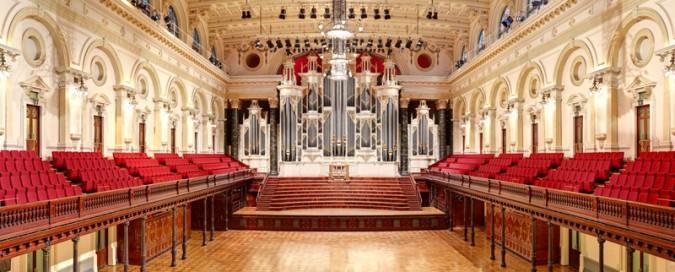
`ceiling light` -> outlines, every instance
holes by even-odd
[[[402,39],[398,39],[395,44],[396,49],[397,48],[401,48],[402,41],[400,40]]]
[[[285,20],[286,18],[286,10],[285,8],[281,8],[280,14],[279,15],[279,19]]]
[[[412,45],[412,40],[408,39],[406,43],[405,48],[410,49],[411,49]]]
[[[389,20],[391,19],[390,10],[387,8],[385,8],[384,11],[384,18],[385,20]]]
[[[438,13],[439,12],[435,11],[433,13],[432,19],[437,20],[438,20]]]
[[[325,8],[324,11],[324,16],[323,14],[324,19],[329,19],[331,18],[330,9],[331,8]]]
[[[355,16],[354,8],[349,7],[351,8],[347,9],[349,10],[349,13],[348,18],[351,19],[355,19],[356,15]]]
[[[300,48],[300,40],[296,38],[295,43],[295,48]]]
[[[374,11],[374,19],[379,20],[381,17],[380,13],[380,9],[379,8],[375,8]]]
[[[361,13],[360,17],[361,19],[365,19],[367,18],[366,9],[367,8],[363,7],[360,9]]]
[[[377,47],[379,48],[383,48],[384,44],[383,46],[383,42],[381,38],[378,39],[378,43]]]
[[[274,48],[274,44],[271,40],[267,40],[267,47],[270,49]]]
[[[279,48],[283,48],[283,44],[280,39],[277,39],[276,42],[276,47]]]
[[[389,38],[386,40],[385,47],[390,48],[392,43],[392,40]]]
[[[310,47],[310,43],[309,39],[305,39],[304,41],[304,45],[307,49],[308,48]]]
[[[314,7],[312,7],[310,13],[310,18],[312,19],[316,19],[317,17],[317,9]]]
[[[259,39],[256,39],[255,43],[255,47],[256,49],[260,49],[264,46],[263,45]]]
[[[372,47],[373,42],[372,39],[369,39],[366,46],[369,48]]]
[[[301,19],[305,19],[306,15],[305,14],[305,8],[300,8],[300,13],[299,11],[298,18]]]
[[[433,13],[431,9],[430,8],[427,12],[426,17],[428,19],[432,19],[433,15]]]
[[[285,42],[285,47],[287,48],[291,48],[292,46],[291,41],[288,39],[286,39]]]
[[[512,24],[514,20],[513,19],[511,16],[508,16],[508,17],[504,19],[501,23],[505,28],[510,28],[510,27]]]

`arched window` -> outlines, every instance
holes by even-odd
[[[180,38],[180,32],[178,26],[178,20],[174,9],[171,5],[168,8],[166,17],[164,19],[168,30],[177,37]]]
[[[485,49],[484,33],[484,29],[480,29],[482,30],[480,31],[477,39],[476,50],[476,54],[478,54]]]
[[[193,50],[194,50],[201,53],[201,45],[199,33],[196,28],[194,28],[192,34],[192,46]]]
[[[498,23],[498,38],[500,38],[507,32],[510,27],[513,20],[510,16],[510,10],[508,6],[503,9],[503,10]]]

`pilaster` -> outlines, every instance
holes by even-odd
[[[410,100],[407,98],[400,98],[399,103],[400,111],[399,109],[400,137],[400,158],[399,171],[401,175],[408,175],[409,164],[409,160],[408,155],[409,155],[408,146],[408,134],[409,118],[408,109]]]
[[[447,154],[447,125],[446,127],[447,109],[448,101],[444,99],[440,99],[436,101],[436,107],[438,114],[438,120],[439,140],[438,138],[439,144],[439,158],[444,158]]]
[[[231,113],[231,123],[232,143],[231,141],[232,149],[231,154],[233,158],[239,159],[239,127],[240,112],[239,114],[240,108],[240,101],[237,99],[230,99]]]
[[[66,150],[75,150],[79,149],[80,142],[82,135],[83,112],[82,111],[86,102],[87,92],[87,88],[84,82],[88,77],[87,73],[71,68],[60,68],[55,70],[58,76],[59,118],[59,146],[61,146]]]
[[[270,175],[274,176],[278,175],[278,144],[279,140],[278,135],[278,128],[279,106],[279,99],[276,97],[272,97],[268,99],[270,110],[269,120],[270,124],[270,149],[269,153],[270,167]]]

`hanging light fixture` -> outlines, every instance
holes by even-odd
[[[280,19],[285,20],[286,18],[286,10],[283,6],[280,11],[279,18]]]
[[[348,18],[351,19],[355,19],[356,17],[355,12],[353,7],[351,7],[347,10],[349,10],[349,13]]]
[[[304,19],[306,18],[305,9],[304,7],[301,7],[298,16],[299,19]]]
[[[323,18],[325,19],[329,19],[331,18],[330,9],[331,8],[326,7],[324,10]]]
[[[385,20],[389,20],[391,19],[390,10],[387,8],[385,8],[384,11],[384,18]]]
[[[313,6],[311,9],[310,14],[310,18],[312,19],[316,19],[317,17],[317,11],[316,7]]]

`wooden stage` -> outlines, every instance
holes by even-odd
[[[333,208],[317,209],[301,209],[278,211],[259,211],[254,207],[247,207],[234,212],[229,221],[230,229],[251,230],[273,230],[296,231],[384,231],[407,230],[423,230],[444,229],[448,227],[447,217],[443,211],[432,207],[426,207],[419,211],[403,211],[372,209]]]

